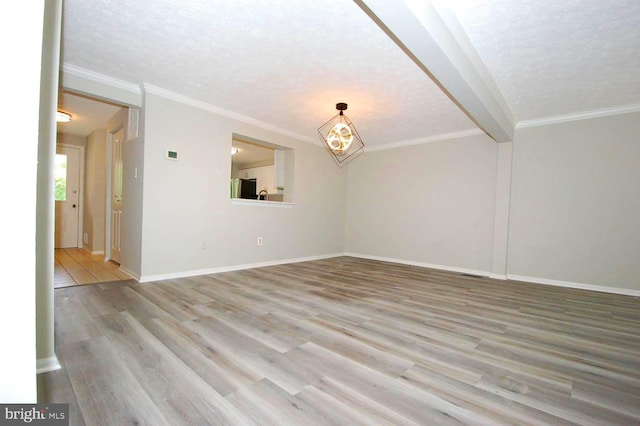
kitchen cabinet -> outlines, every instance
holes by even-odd
[[[244,169],[240,169],[239,176],[242,179],[256,179],[256,188],[257,194],[261,189],[266,189],[269,194],[278,194],[277,188],[274,183],[274,172],[275,170],[273,165],[268,166],[264,166]]]
[[[253,179],[257,177],[256,174],[256,169],[258,168],[248,168],[246,169],[240,169],[239,171],[239,175],[238,177],[242,179]]]

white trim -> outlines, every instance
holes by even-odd
[[[231,205],[237,205],[258,207],[277,208],[291,208],[295,205],[294,203],[274,201],[262,200],[240,199],[230,199]]]
[[[125,91],[138,96],[142,95],[143,91],[160,96],[248,124],[316,145],[320,145],[316,138],[301,135],[265,122],[201,101],[196,100],[162,88],[144,83],[142,90],[138,85],[69,64],[62,64],[63,73]],[[640,112],[640,104],[631,104],[629,105],[602,109],[519,121],[515,124],[515,129],[533,127],[608,116],[636,112]],[[481,128],[471,129],[436,135],[375,146],[367,146],[364,152],[372,152],[422,144],[486,134]],[[138,102],[133,104],[139,106]]]
[[[535,284],[548,285],[560,287],[571,288],[640,297],[640,290],[594,285],[509,274],[505,275],[479,270],[441,265],[400,259],[349,252],[344,252],[314,256],[262,262],[180,272],[145,276],[140,277],[122,267],[120,269],[133,277],[141,283],[203,275],[257,268],[333,258],[345,256],[422,267],[426,268],[486,277],[498,280],[511,280]]]
[[[388,262],[434,269],[467,274],[490,277],[491,273],[486,271],[442,265],[426,263],[424,262],[412,261],[394,258],[383,257],[350,252],[347,252],[342,255],[372,260]]]
[[[422,267],[433,269],[483,276],[493,279],[519,281],[534,284],[538,284],[594,291],[608,293],[640,297],[640,290],[596,285],[556,280],[511,274],[503,275],[484,271],[465,268],[447,266],[399,259],[348,252],[342,255],[366,259],[382,261]]]
[[[640,290],[636,290],[628,288],[613,287],[598,285],[578,283],[567,281],[552,280],[544,278],[528,277],[529,276],[509,274],[505,275],[473,269],[461,268],[452,266],[436,265],[431,263],[419,262],[380,256],[373,256],[365,254],[347,252],[342,255],[345,256],[358,257],[363,259],[378,260],[384,262],[400,263],[404,265],[419,266],[425,268],[436,269],[453,272],[457,272],[465,274],[478,275],[498,280],[503,280],[521,281],[533,284],[549,285],[558,287],[573,288],[584,290],[597,291],[603,293],[621,294],[627,296],[631,296],[640,297]]]
[[[140,283],[188,277],[194,276],[214,274],[263,267],[280,265],[325,259],[344,256],[347,254],[341,253],[334,253],[332,254],[278,260],[246,264],[235,265],[197,270],[179,272],[175,273],[151,275],[144,275],[138,279]]]
[[[104,250],[92,250],[87,246],[83,246],[82,249],[87,253],[91,255],[104,255]]]
[[[129,92],[133,94],[140,95],[142,94],[140,87],[138,85],[106,75],[92,71],[70,64],[63,64],[62,69],[63,73],[86,79],[98,83]]]
[[[316,145],[320,144],[317,139],[301,135],[262,121],[201,101],[164,89],[144,83],[143,88],[145,93],[156,95],[197,108],[214,113],[221,116],[277,133]]]
[[[106,141],[107,145],[106,164],[105,201],[105,222],[104,249],[105,261],[111,260],[111,238],[112,216],[111,209],[112,193],[113,145],[113,134],[119,130],[119,128],[112,132],[108,128]]]
[[[596,285],[572,282],[525,276],[508,274],[507,274],[507,279],[515,281],[521,281],[538,284],[586,290],[608,293],[618,294],[631,296],[640,297],[640,290],[622,288]]]
[[[366,152],[373,152],[383,150],[393,149],[403,147],[449,140],[487,134],[483,130],[477,128],[443,134],[408,140],[370,147],[370,146],[365,147]]]
[[[519,121],[515,127],[516,129],[541,126],[580,120],[596,118],[628,113],[640,112],[640,104],[632,104],[624,106],[615,107],[583,112],[555,116],[545,117],[537,119]]]
[[[141,282],[140,275],[137,274],[120,265],[119,270],[123,272],[132,277],[132,279],[137,280],[135,281]],[[108,259],[104,260],[107,261],[108,261]]]
[[[507,276],[503,274],[490,273],[489,275],[489,279],[490,278],[498,280],[507,280]]]
[[[62,368],[56,356],[55,355],[50,357],[37,359],[36,368],[36,373],[39,374],[57,370]]]

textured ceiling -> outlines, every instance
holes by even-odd
[[[316,129],[335,114],[335,102],[348,102],[348,114],[368,146],[380,146],[475,129],[475,125],[354,2],[342,0],[267,0],[160,0],[137,2],[125,0],[64,0],[62,62],[136,84],[148,83],[279,127],[309,138],[316,138]],[[640,2],[633,0],[599,1],[457,0],[448,2],[487,67],[517,120],[529,120],[544,117],[640,103],[640,40]]]
[[[448,2],[501,91],[517,120],[527,120],[617,107],[640,103],[640,1],[636,0],[452,0]]]

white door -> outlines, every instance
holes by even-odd
[[[121,227],[123,200],[122,191],[123,170],[122,153],[124,134],[123,128],[112,135],[112,167],[111,174],[112,178],[111,187],[112,192],[111,197],[111,245],[110,256],[111,260],[120,263],[121,247]]]
[[[79,149],[68,147],[57,147],[57,152],[55,162],[55,248],[65,248],[78,247],[79,226],[80,176],[81,153]]]

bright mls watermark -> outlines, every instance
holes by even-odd
[[[23,425],[28,424],[42,426],[69,426],[69,404],[0,404],[0,426],[11,425]]]

